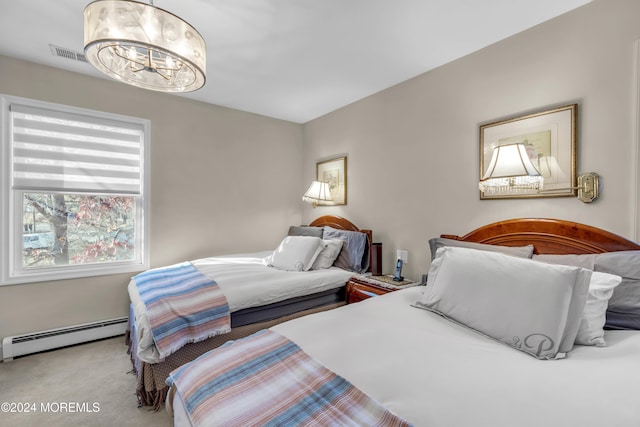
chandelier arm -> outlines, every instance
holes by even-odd
[[[182,68],[182,66],[173,67],[169,67],[163,66],[165,67],[158,66],[154,68],[157,70],[163,70],[168,71],[179,72]]]
[[[167,76],[163,73],[158,70],[160,69],[156,69],[156,73],[161,77],[168,81],[171,79],[171,78]]]
[[[114,54],[120,58],[124,59],[125,60],[136,64],[140,66],[144,69],[144,68],[146,65],[145,63],[141,62],[136,59],[132,59],[119,53],[118,49],[113,49]],[[138,71],[140,70],[135,70]]]

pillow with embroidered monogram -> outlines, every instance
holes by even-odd
[[[540,359],[561,359],[573,348],[586,300],[591,271],[583,268],[542,263],[501,253],[455,247],[445,247],[437,250],[436,257],[430,267],[427,284],[422,299],[414,305],[426,309]]]

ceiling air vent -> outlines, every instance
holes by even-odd
[[[76,52],[70,49],[57,46],[50,44],[50,49],[53,55],[55,56],[78,61],[88,63],[88,62],[83,52]]]

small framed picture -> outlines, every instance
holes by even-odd
[[[576,195],[577,176],[576,172],[577,146],[577,104],[569,105],[515,117],[480,126],[480,180],[487,175],[494,151],[499,146],[519,144],[525,146],[528,159],[542,177],[544,191],[529,190],[505,191],[498,194],[487,194],[480,192],[480,199],[530,198],[545,197],[567,197]]]
[[[316,163],[316,168],[317,180],[319,181],[328,183],[333,201],[333,205],[347,205],[347,178],[346,174],[347,170],[347,156],[333,159]]]

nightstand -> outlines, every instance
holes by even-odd
[[[419,285],[419,283],[407,280],[400,282],[394,282],[391,276],[370,276],[358,275],[352,277],[348,282],[346,288],[346,298],[347,304],[358,302],[368,298],[384,294],[409,287]]]

